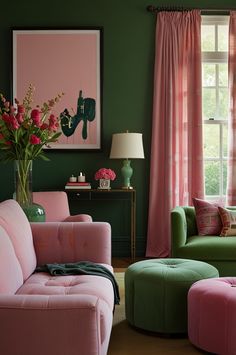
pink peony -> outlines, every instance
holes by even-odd
[[[116,177],[116,175],[114,171],[110,169],[102,168],[98,170],[95,174],[95,180],[105,179],[114,180]]]
[[[30,137],[30,142],[32,145],[36,145],[41,143],[41,139],[35,135],[33,133]]]

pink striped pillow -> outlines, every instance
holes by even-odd
[[[196,219],[198,231],[199,235],[220,235],[222,227],[222,224],[220,216],[218,209],[219,205],[215,203],[211,203],[207,201],[195,198],[193,198],[193,204],[195,208],[196,214]]]

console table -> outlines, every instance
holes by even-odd
[[[126,200],[130,202],[130,242],[131,248],[130,253],[133,262],[135,260],[136,252],[136,189],[111,189],[107,190],[103,189],[71,189],[66,191],[69,200],[91,200],[95,201],[107,200],[105,201],[114,200]]]

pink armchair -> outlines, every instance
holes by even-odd
[[[112,284],[106,277],[91,275],[52,276],[45,272],[34,273],[35,267],[46,263],[65,263],[82,261],[86,260],[101,264],[112,272],[111,259],[111,233],[110,224],[103,222],[84,223],[62,222],[34,223],[30,225],[23,211],[15,200],[8,200],[0,203],[0,330],[0,355],[106,355],[107,353],[112,324],[114,301],[114,296]]]
[[[57,222],[61,221],[68,222],[92,222],[92,216],[85,214],[80,214],[71,216],[70,213],[67,194],[63,191],[45,191],[41,192],[33,192],[33,202],[40,205],[44,208],[46,217],[46,222]]]

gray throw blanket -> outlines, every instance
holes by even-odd
[[[47,264],[39,266],[35,269],[35,272],[45,272],[49,273],[54,276],[79,275],[92,275],[101,276],[107,278],[111,281],[113,287],[114,293],[114,304],[119,304],[120,299],[119,292],[119,288],[114,276],[107,268],[99,264],[91,262],[85,261],[80,262],[60,264],[55,263],[51,264]]]

